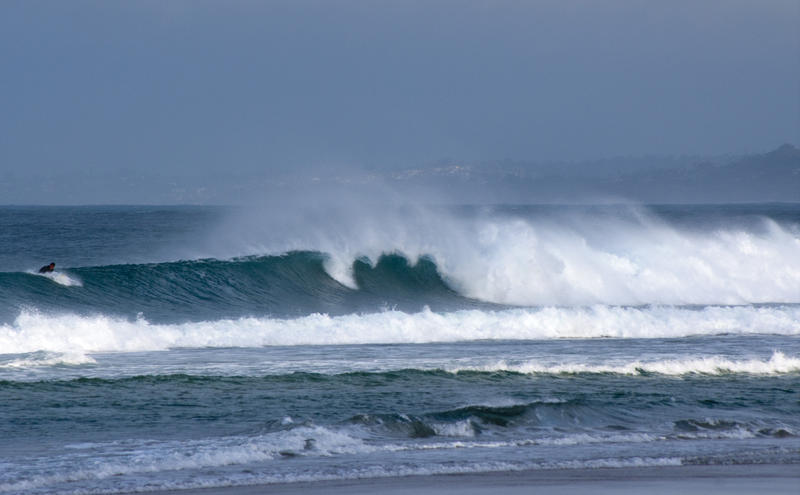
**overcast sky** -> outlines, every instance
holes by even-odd
[[[542,1],[236,1],[5,1],[0,2],[0,180],[16,180],[39,173],[132,170],[157,173],[188,174],[269,171],[279,167],[412,166],[446,158],[458,160],[575,160],[623,155],[719,154],[767,151],[785,142],[800,143],[800,0]]]

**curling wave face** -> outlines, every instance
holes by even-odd
[[[74,268],[56,278],[24,273],[0,273],[0,314],[7,320],[26,307],[49,313],[102,314],[129,317],[143,315],[155,321],[166,322],[211,320],[228,317],[271,315],[281,317],[326,313],[335,315],[392,308],[416,312],[426,306],[443,310],[487,306],[456,294],[440,277],[434,263],[426,258],[412,264],[400,255],[383,255],[374,266],[366,259],[355,260],[350,268],[359,288],[352,289],[334,280],[325,270],[326,255],[314,252],[292,252],[278,256],[250,257],[225,261],[203,260],[131,265],[120,265]],[[59,279],[74,281],[68,284],[57,283]]]

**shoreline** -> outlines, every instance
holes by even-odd
[[[177,489],[157,492],[166,495],[249,495],[272,494],[329,494],[336,495],[377,493],[395,495],[427,494],[434,495],[496,495],[498,490],[511,495],[534,493],[561,494],[639,494],[646,491],[650,495],[675,494],[744,494],[797,495],[800,491],[800,464],[751,464],[747,465],[699,465],[644,467],[535,470],[430,475],[342,480],[310,481],[239,486]]]

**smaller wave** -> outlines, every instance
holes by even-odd
[[[104,482],[103,493],[139,490],[129,483],[147,483],[147,489],[191,488],[310,481],[498,471],[676,466],[684,464],[685,458],[675,456],[631,457],[602,456],[579,459],[557,460],[450,462],[420,462],[370,463],[361,461],[375,454],[388,455],[398,453],[408,460],[409,456],[434,451],[444,452],[467,449],[501,452],[505,449],[611,444],[637,444],[667,441],[753,438],[766,435],[779,436],[773,430],[767,431],[763,425],[713,419],[676,421],[673,432],[663,434],[635,432],[583,432],[568,434],[557,431],[545,431],[533,437],[523,434],[516,439],[478,440],[467,428],[463,419],[452,422],[452,432],[444,428],[431,439],[377,443],[367,430],[372,423],[368,417],[341,427],[327,427],[310,424],[296,424],[286,416],[278,430],[257,434],[183,440],[130,439],[106,442],[89,442],[68,445],[66,451],[51,458],[13,459],[8,467],[14,467],[15,477],[0,478],[0,492],[54,492],[56,487],[67,484],[75,488],[88,481],[95,487]],[[332,458],[338,458],[337,467],[322,466],[318,469],[292,469],[289,464],[274,462],[292,458]],[[453,411],[468,414],[484,411],[483,405]],[[492,410],[516,416],[518,412],[505,407]],[[103,458],[93,457],[96,452],[103,452]]]
[[[745,360],[733,360],[719,356],[710,356],[692,359],[675,359],[644,362],[637,361],[621,364],[600,364],[596,365],[577,363],[546,365],[535,362],[529,362],[518,364],[508,364],[504,360],[492,365],[473,367],[456,367],[447,369],[448,372],[476,371],[487,372],[507,371],[528,374],[561,374],[604,373],[630,375],[636,375],[653,373],[673,376],[692,374],[718,375],[736,373],[768,375],[792,373],[800,371],[800,357],[790,357],[779,351],[775,351],[768,360],[753,359]]]
[[[59,483],[71,483],[87,480],[101,480],[125,475],[226,466],[232,464],[244,464],[268,461],[289,455],[293,452],[314,451],[315,455],[327,456],[336,454],[360,452],[370,448],[359,439],[321,427],[301,427],[293,429],[254,437],[240,436],[187,441],[158,442],[143,440],[118,441],[101,444],[83,444],[74,449],[79,451],[101,447],[107,452],[113,453],[109,461],[101,463],[92,462],[87,464],[80,452],[68,463],[69,467],[61,472],[34,475],[18,481],[0,484],[0,491],[23,492]]]
[[[706,418],[702,420],[690,419],[674,421],[674,427],[675,433],[669,437],[683,440],[706,439],[744,439],[762,437],[784,438],[797,436],[797,432],[792,428],[784,424],[770,425],[760,422],[744,423],[736,421],[716,418]]]
[[[254,436],[236,436],[180,441],[129,440],[69,445],[69,454],[51,460],[56,463],[44,470],[26,464],[23,478],[0,480],[0,492],[43,491],[67,483],[73,485],[88,481],[93,483],[116,480],[127,476],[144,477],[150,490],[157,485],[161,488],[183,488],[363,478],[537,469],[574,469],[608,467],[628,467],[681,465],[681,458],[606,458],[545,462],[506,462],[492,461],[457,463],[442,463],[375,465],[360,463],[334,470],[305,471],[258,469],[265,474],[256,475],[254,471],[245,470],[238,474],[227,471],[214,471],[227,466],[267,465],[276,460],[299,457],[363,456],[379,452],[400,452],[474,448],[488,449],[531,446],[540,444],[563,445],[559,443],[535,442],[470,442],[374,444],[362,438],[357,431],[332,429],[319,426],[305,425]],[[164,476],[160,482],[146,478],[148,474],[186,471],[190,474],[199,470],[204,472],[169,481]],[[129,491],[124,484],[109,487],[103,492]],[[573,443],[594,443],[603,439],[576,438]],[[107,456],[101,461],[88,454],[101,450]],[[39,463],[44,459],[17,459],[21,463]],[[614,437],[604,441],[643,441],[635,438],[622,439]]]
[[[609,426],[616,414],[611,408],[601,413],[591,406],[575,401],[561,402],[536,401],[500,407],[470,405],[450,410],[418,415],[394,414],[372,415],[357,415],[348,422],[378,432],[378,436],[388,436],[414,439],[423,438],[431,440],[423,443],[398,444],[396,450],[523,447],[530,446],[569,446],[608,443],[644,443],[681,440],[772,438],[797,437],[796,427],[781,422],[762,420],[742,421],[720,418],[686,419],[675,421],[672,430],[644,431]],[[573,432],[567,432],[577,424],[589,429]],[[590,423],[596,424],[594,428],[589,427]]]

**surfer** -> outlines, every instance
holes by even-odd
[[[49,264],[44,266],[39,269],[39,273],[49,273],[54,271],[55,267],[55,263],[50,262],[52,263]]]

